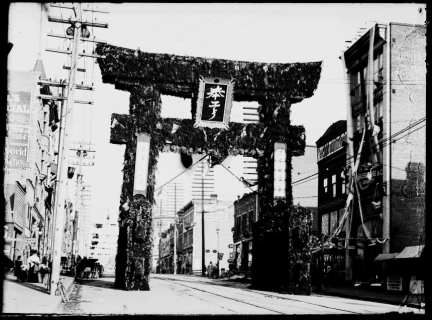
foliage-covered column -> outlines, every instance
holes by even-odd
[[[153,198],[157,157],[159,152],[155,141],[150,140],[150,149],[149,166],[146,196],[138,194],[133,197],[133,192],[137,134],[146,133],[154,137],[153,132],[156,128],[156,122],[154,118],[160,116],[160,93],[152,88],[135,88],[131,93],[130,100],[130,113],[129,124],[128,128],[124,128],[124,132],[128,133],[130,139],[127,139],[124,161],[124,178],[120,202],[119,229],[118,251],[116,259],[116,275],[115,286],[129,290],[149,290],[149,276],[152,265],[152,206],[155,202]]]
[[[253,248],[252,283],[255,288],[303,294],[310,294],[310,280],[307,250],[299,247],[296,251],[293,242],[297,234],[293,235],[293,230],[305,237],[309,237],[310,231],[307,224],[299,225],[294,230],[293,226],[299,221],[311,223],[311,214],[303,210],[298,210],[292,206],[291,165],[292,155],[303,155],[305,146],[304,129],[293,131],[290,125],[290,101],[283,95],[274,95],[275,99],[267,99],[262,105],[260,112],[260,121],[268,128],[262,138],[267,142],[262,156],[258,156],[258,180],[259,208],[260,213],[259,220],[255,223],[253,231],[254,244]],[[274,142],[284,142],[287,146],[286,166],[287,170],[286,179],[286,201],[273,201],[274,165]],[[300,278],[303,284],[297,284]]]

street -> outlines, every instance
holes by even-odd
[[[86,281],[75,285],[70,297],[70,302],[62,304],[55,312],[61,314],[91,314],[95,315],[112,314],[206,314],[228,315],[257,314],[267,314],[271,315],[284,314],[381,314],[395,312],[399,309],[394,305],[334,297],[316,295],[306,296],[297,296],[249,289],[247,284],[236,283],[193,276],[165,274],[152,274],[150,281],[150,291],[124,291],[113,288],[114,278],[108,278]],[[419,313],[418,309],[405,308],[403,312]]]

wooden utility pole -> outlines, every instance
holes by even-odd
[[[176,202],[176,184],[174,184],[175,189],[174,196],[174,255],[173,259],[174,265],[174,272],[172,273],[176,274],[177,272],[177,253],[176,243],[177,225],[177,221]]]
[[[202,181],[202,205],[202,276],[205,276],[206,269],[205,262],[205,246],[204,221],[204,164],[203,162]]]
[[[73,45],[72,46],[71,69],[69,77],[69,91],[66,104],[66,114],[63,140],[62,151],[62,155],[59,162],[60,166],[59,177],[59,184],[56,213],[57,214],[54,235],[54,243],[51,284],[57,284],[60,276],[61,248],[61,241],[63,234],[64,215],[63,208],[66,197],[67,190],[68,170],[68,153],[70,145],[70,136],[72,131],[73,115],[73,109],[75,89],[78,57],[79,42],[81,30],[81,5],[79,2],[74,9],[77,20],[73,25],[74,29]],[[54,296],[55,292],[56,286],[52,285],[50,289],[50,294]]]
[[[80,41],[104,42],[93,39],[87,39],[82,32],[82,28],[83,24],[81,12],[81,3],[71,5],[57,4],[51,4],[52,7],[57,7],[74,10],[75,19],[66,19],[49,16],[48,19],[51,22],[70,24],[73,31],[73,36],[62,35],[54,35],[58,37],[69,39],[73,39],[72,47],[72,51],[46,49],[47,51],[71,54],[71,62],[68,86],[68,93],[66,98],[64,95],[60,97],[40,96],[40,98],[58,100],[66,100],[66,104],[63,108],[62,112],[63,114],[60,135],[61,148],[59,148],[58,179],[58,190],[56,195],[55,222],[53,233],[54,242],[53,245],[50,294],[55,295],[56,285],[59,281],[60,273],[61,251],[61,245],[63,234],[63,227],[65,214],[64,211],[64,204],[66,199],[68,175],[68,154],[70,146],[70,136],[72,132],[73,116],[73,107],[74,103],[89,103],[84,101],[74,101],[75,89],[93,90],[93,87],[83,86],[76,85],[76,76],[78,60],[78,56],[83,57],[104,58],[94,54],[79,53],[79,45]],[[85,21],[85,26],[101,27],[107,28],[109,24],[99,22]],[[47,36],[54,36],[50,34]]]

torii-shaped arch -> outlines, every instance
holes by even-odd
[[[206,154],[210,152],[221,155],[238,154],[257,158],[258,186],[260,219],[254,228],[253,280],[256,287],[263,287],[265,282],[275,288],[279,286],[288,291],[296,292],[299,280],[294,279],[292,275],[270,281],[261,277],[271,265],[273,267],[283,261],[286,268],[283,273],[294,274],[293,269],[299,267],[295,264],[285,263],[294,255],[302,255],[307,264],[308,251],[306,238],[297,249],[290,241],[292,219],[302,220],[303,233],[307,238],[311,226],[310,211],[292,210],[291,167],[291,156],[304,155],[305,135],[303,126],[290,126],[290,105],[312,96],[317,87],[321,70],[321,62],[303,63],[260,63],[149,53],[110,45],[98,44],[96,52],[104,57],[97,60],[102,72],[103,82],[114,84],[115,88],[130,92],[130,115],[113,114],[112,119],[110,143],[126,144],[124,168],[124,179],[120,203],[120,227],[116,265],[116,286],[131,290],[149,290],[149,279],[152,255],[152,207],[154,200],[155,171],[159,152],[166,151]],[[230,79],[235,78],[234,101],[258,101],[260,124],[230,123],[228,130],[213,128],[194,128],[194,124],[200,76]],[[148,133],[151,137],[147,196],[133,195],[136,141],[138,133]],[[273,203],[273,146],[274,142],[284,142],[287,146],[287,178],[286,203]],[[161,118],[161,94],[191,99],[192,120],[186,119]],[[283,242],[281,254],[271,257],[268,246],[273,241]],[[174,135],[170,133],[174,123],[181,126]],[[309,275],[297,277],[308,279]]]

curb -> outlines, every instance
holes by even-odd
[[[325,291],[326,292],[319,292],[313,291],[312,293],[317,295],[321,295],[325,296],[326,295],[331,296],[335,296],[344,298],[351,299],[381,303],[389,304],[397,306],[401,306],[403,302],[397,302],[389,300],[376,298],[371,298],[359,296],[355,296],[347,294],[342,293]],[[419,308],[420,305],[409,303],[404,304],[408,307],[413,308]],[[423,308],[420,307],[420,309],[425,309]]]

